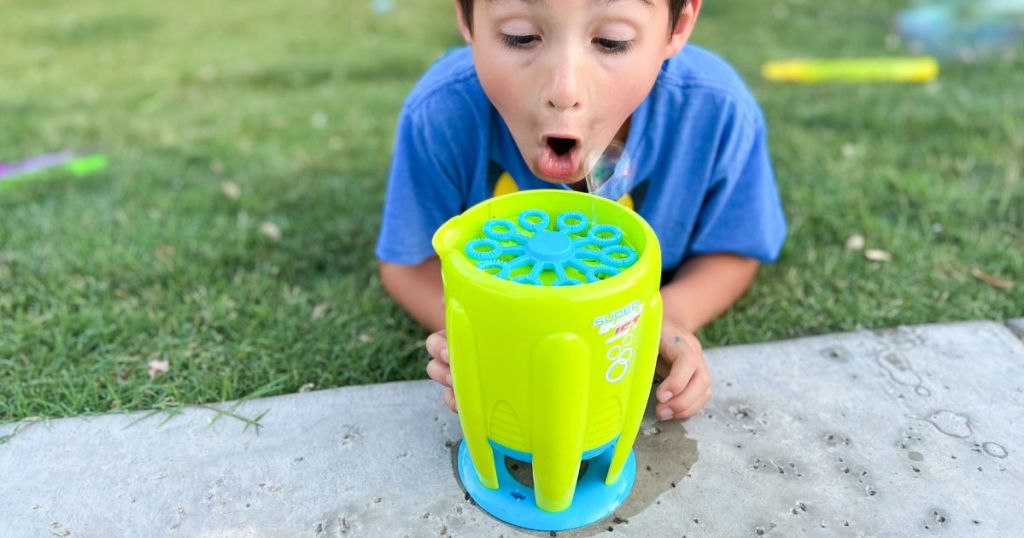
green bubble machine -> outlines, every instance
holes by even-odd
[[[500,520],[527,529],[547,531],[579,528],[609,516],[627,497],[636,477],[636,460],[632,449],[651,389],[662,322],[660,293],[661,257],[659,244],[651,227],[635,212],[608,199],[567,190],[531,190],[488,199],[446,222],[433,236],[433,245],[442,262],[449,354],[453,385],[464,437],[457,456],[458,477],[477,505]],[[532,465],[532,480],[518,480],[509,469],[509,460]]]

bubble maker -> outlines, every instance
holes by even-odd
[[[608,516],[626,499],[635,479],[637,463],[632,449],[649,396],[657,354],[662,317],[660,294],[661,257],[659,244],[650,226],[632,210],[599,196],[563,190],[531,190],[488,199],[446,222],[433,237],[434,248],[440,256],[444,284],[448,346],[453,385],[464,437],[456,461],[462,485],[481,508],[502,521],[531,530],[556,531],[586,526]],[[514,461],[531,464],[532,480],[519,480],[508,468]]]

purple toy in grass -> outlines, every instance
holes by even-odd
[[[76,176],[83,176],[104,169],[107,165],[106,155],[101,154],[81,155],[70,150],[33,156],[19,161],[5,163],[0,161],[0,187],[18,182],[23,178],[37,172],[60,168],[65,170]]]
[[[27,158],[20,161],[8,163],[0,162],[0,178],[22,174],[63,165],[77,156],[72,152],[68,151],[54,153],[44,154]]]

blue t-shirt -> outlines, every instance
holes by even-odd
[[[663,271],[674,271],[687,257],[709,253],[732,253],[768,262],[777,259],[787,231],[768,151],[764,120],[758,105],[735,71],[718,56],[689,44],[683,51],[664,63],[652,90],[632,116],[625,150],[632,160],[634,188],[618,201],[636,210],[652,227],[661,243]],[[477,203],[504,192],[543,188],[571,188],[545,182],[533,175],[520,153],[506,124],[485,95],[475,70],[469,48],[450,51],[430,68],[409,95],[401,111],[376,254],[380,260],[397,264],[417,264],[434,255],[431,236],[445,221]]]

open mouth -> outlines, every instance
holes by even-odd
[[[576,140],[571,138],[549,137],[547,140],[547,145],[559,156],[563,156],[567,154],[576,146],[577,142]]]
[[[562,180],[573,179],[580,165],[580,145],[579,140],[575,138],[555,136],[549,136],[544,138],[544,144],[539,157],[538,168],[541,174],[550,178]]]

